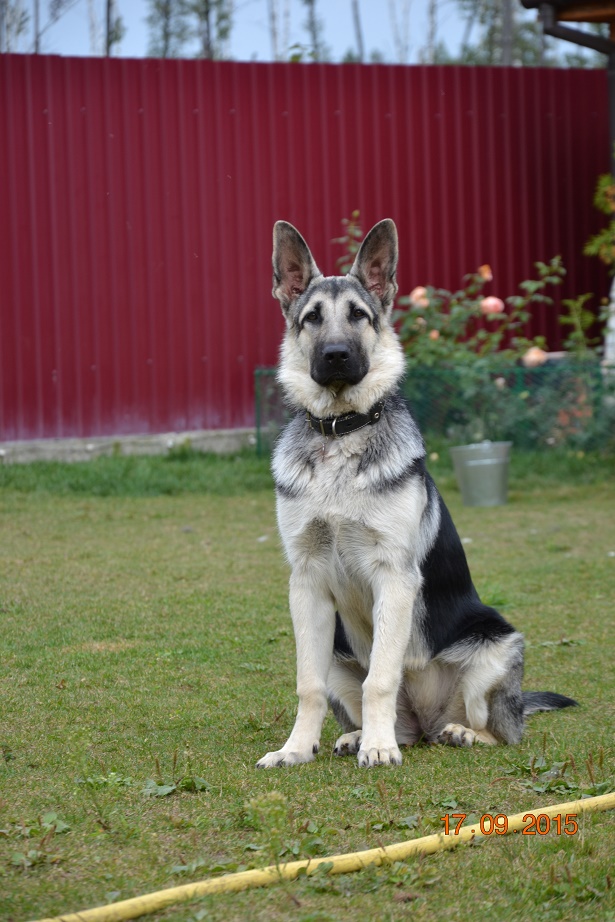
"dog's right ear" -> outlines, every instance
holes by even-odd
[[[305,241],[299,232],[290,223],[283,221],[279,221],[274,225],[273,238],[273,296],[279,300],[283,310],[287,312],[291,305],[305,290],[313,279],[321,275],[320,271],[316,265]]]

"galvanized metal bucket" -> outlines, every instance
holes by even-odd
[[[507,500],[508,473],[510,450],[513,442],[495,442],[485,441],[452,448],[450,450],[458,483],[461,491],[463,504],[467,506],[492,506],[505,504]]]

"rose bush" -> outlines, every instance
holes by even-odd
[[[549,361],[544,337],[526,335],[536,305],[554,306],[550,291],[561,283],[567,273],[559,256],[547,263],[535,262],[536,277],[520,283],[518,294],[504,299],[485,293],[486,285],[495,281],[491,267],[486,263],[464,278],[462,286],[454,292],[419,283],[409,294],[398,298],[394,319],[408,359],[405,393],[422,430],[459,442],[512,439],[516,445],[529,447],[564,442],[575,443],[582,447],[599,437],[600,426],[589,425],[593,407],[601,403],[602,381],[593,341],[586,338],[593,316],[585,306],[589,294],[575,300],[562,302],[567,312],[558,314],[558,320],[574,329],[564,344],[577,358],[564,361]],[[358,210],[344,223],[345,235],[333,241],[343,246],[346,253],[337,261],[342,273],[349,270],[363,238]],[[583,400],[582,412],[568,412],[569,406]],[[563,426],[562,406],[569,424]]]

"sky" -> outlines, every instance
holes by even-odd
[[[372,51],[378,51],[385,62],[421,63],[427,41],[429,0],[359,0],[367,61]],[[287,47],[302,46],[307,50],[310,41],[305,27],[306,8],[302,0],[234,0],[234,22],[227,56],[235,60],[269,61],[273,58],[268,22],[270,2],[276,2],[278,9],[289,8]],[[62,0],[67,9],[54,24],[49,17],[50,0],[38,0],[42,29],[41,53],[80,56],[103,53],[106,0]],[[353,25],[351,0],[317,0],[317,11],[324,28],[323,38],[331,61],[341,61],[348,50],[357,50]],[[149,37],[146,19],[149,11],[149,0],[112,0],[125,26],[125,36],[112,53],[124,57],[143,57],[147,53]],[[460,15],[457,0],[436,0],[436,43],[442,42],[452,55],[459,51],[467,24]],[[21,52],[33,52],[33,11],[36,0],[9,0],[30,15],[30,27],[14,50]],[[536,20],[537,12],[524,10],[518,0],[512,0],[516,17],[529,21]],[[579,51],[579,46],[559,42],[559,52]],[[398,53],[399,39],[408,47],[405,60]],[[198,52],[195,45],[186,48],[186,57],[192,57]],[[479,39],[478,32],[470,33],[471,42]],[[404,16],[404,7],[410,12]]]
[[[409,52],[407,63],[417,63],[420,51],[426,42],[428,0],[409,0],[409,22],[407,30],[399,27],[404,0],[360,0],[361,19],[367,54],[374,48],[382,52],[386,61],[397,61],[391,11],[396,10],[399,34],[407,37]],[[59,21],[43,32],[41,52],[83,56],[91,54],[90,39],[90,9],[94,12],[99,28],[99,41],[103,40],[105,13],[104,0],[73,0],[73,6]],[[268,26],[268,0],[235,0],[235,21],[230,46],[230,57],[237,60],[271,60],[271,44]],[[324,26],[324,41],[331,50],[331,60],[339,61],[348,49],[355,46],[350,0],[318,0],[318,10]],[[119,49],[114,52],[124,57],[142,57],[146,53],[148,41],[146,18],[148,11],[148,0],[115,0],[116,7],[124,22],[126,33]],[[454,50],[459,46],[464,27],[455,0],[438,0],[437,37]],[[289,45],[308,43],[306,31],[303,27],[306,17],[305,7],[300,0],[290,0],[290,22]],[[40,0],[41,26],[48,26],[48,0]],[[19,51],[31,50],[32,37],[28,36],[21,40]],[[19,0],[26,11],[32,8],[33,0]],[[278,0],[281,7],[285,0]]]

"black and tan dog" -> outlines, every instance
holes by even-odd
[[[322,277],[303,238],[289,223],[279,222],[274,226],[274,292],[287,319],[278,378],[297,414],[281,436],[273,460],[280,534],[291,566],[290,605],[297,647],[298,714],[290,738],[280,750],[266,754],[257,764],[262,768],[310,761],[318,751],[321,729],[329,701],[345,733],[336,742],[336,754],[357,753],[359,765],[401,764],[400,746],[423,740],[454,745],[516,743],[521,739],[526,714],[574,705],[573,699],[549,692],[522,692],[524,639],[497,611],[481,602],[472,582],[464,551],[448,511],[425,467],[424,441],[397,388],[404,371],[404,354],[389,319],[396,292],[397,234],[393,221],[384,219],[367,236],[347,277]]]

